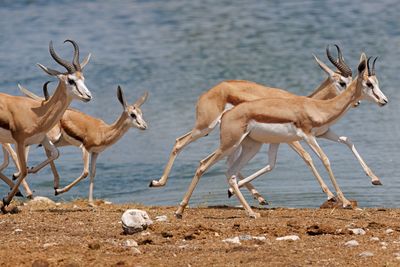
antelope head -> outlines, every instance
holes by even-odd
[[[92,97],[90,92],[87,88],[84,82],[85,79],[82,71],[85,66],[88,62],[90,58],[90,53],[80,64],[79,59],[79,48],[76,42],[72,40],[65,40],[64,43],[69,42],[73,45],[74,49],[74,54],[72,63],[68,62],[57,55],[53,47],[52,41],[50,41],[49,46],[49,50],[50,54],[55,61],[66,69],[68,71],[63,73],[53,69],[44,66],[38,63],[39,67],[48,74],[52,76],[55,76],[59,79],[60,83],[64,84],[67,90],[68,94],[74,98],[87,102],[91,100]]]
[[[326,49],[326,54],[330,62],[336,67],[338,71],[332,73],[328,73],[329,76],[338,93],[339,94],[349,86],[352,81],[352,71],[349,66],[345,63],[341,50],[339,46],[335,44],[334,46],[335,46],[337,50],[338,58],[337,57],[336,61],[330,53],[329,44]]]
[[[147,129],[147,124],[143,118],[143,116],[142,112],[140,108],[141,106],[146,100],[148,96],[148,92],[145,92],[136,102],[131,105],[128,105],[124,96],[123,89],[119,86],[118,85],[117,92],[117,96],[119,101],[122,105],[124,110],[124,112],[130,119],[131,123],[131,127],[135,127],[139,129],[143,130]]]
[[[360,60],[366,62],[367,70],[363,72],[362,79],[362,90],[361,99],[376,103],[380,106],[385,106],[388,102],[387,98],[380,89],[378,79],[375,72],[375,64],[378,57],[375,57],[372,63],[372,67],[370,64],[371,57],[367,58],[365,54],[366,53],[362,53]]]

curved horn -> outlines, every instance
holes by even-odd
[[[369,76],[373,75],[371,74],[370,63],[369,65],[370,59],[373,57],[368,57],[367,64],[368,77]]]
[[[48,89],[47,85],[52,81],[48,81],[44,83],[43,88],[43,93],[46,101],[47,100],[51,97],[50,96],[48,90]]]
[[[342,55],[341,51],[338,45],[335,44],[336,47],[338,52],[338,58],[336,61],[331,54],[329,49],[329,45],[327,46],[326,51],[327,56],[330,61],[334,66],[338,68],[342,75],[346,77],[352,76],[352,72],[350,68],[344,63],[344,59]]]
[[[74,51],[73,64],[75,68],[75,70],[80,71],[81,71],[81,67],[79,61],[79,47],[75,41],[68,39],[64,41],[64,43],[69,42],[74,46]]]
[[[73,73],[75,70],[74,66],[69,62],[59,57],[54,50],[52,41],[50,41],[49,46],[49,51],[53,59],[58,63],[67,69],[68,73]]]
[[[375,64],[378,57],[376,57],[373,62],[372,64],[371,75],[375,75]]]

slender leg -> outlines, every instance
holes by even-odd
[[[54,146],[48,138],[47,136],[43,139],[42,144],[46,150],[50,151],[50,157],[40,163],[36,166],[29,169],[29,173],[36,173],[48,164],[58,158],[59,154],[59,153],[58,149]]]
[[[373,185],[382,185],[382,184],[379,178],[375,175],[362,158],[355,147],[355,146],[348,137],[344,136],[340,136],[340,137],[330,129],[327,132],[322,135],[317,137],[319,137],[324,138],[328,140],[344,144],[346,144],[349,149],[350,149],[357,159],[362,167],[367,176],[369,176]]]
[[[93,200],[93,193],[94,183],[94,179],[96,172],[96,161],[99,154],[94,152],[93,152],[91,156],[90,176],[89,194],[89,205],[93,206],[94,205]]]
[[[59,188],[59,182],[60,178],[54,162],[55,161],[52,161],[49,163],[53,174],[54,182],[54,188],[55,190]],[[51,158],[51,151],[44,149],[46,154],[47,158]]]
[[[329,174],[332,183],[337,193],[339,200],[341,200],[343,204],[343,207],[351,207],[351,203],[344,196],[333,174],[328,157],[327,157],[319,146],[314,136],[310,135],[305,136],[305,140],[321,160]]]
[[[254,198],[255,199],[259,202],[259,205],[268,205],[268,203],[264,198],[256,189],[251,183],[246,183],[245,186],[250,192]],[[243,180],[244,178],[242,174],[240,173],[238,173],[238,176],[240,180]],[[231,191],[228,190],[228,195],[230,198],[231,194],[230,196]]]
[[[66,186],[60,189],[55,189],[55,195],[56,195],[67,192],[68,191],[83,179],[87,177],[89,172],[89,163],[90,155],[88,151],[82,146],[81,147],[82,155],[83,159],[84,167],[82,174],[72,182]]]
[[[178,218],[182,218],[182,215],[184,210],[189,202],[191,196],[201,177],[205,171],[223,157],[224,155],[220,149],[218,149],[215,151],[206,158],[200,161],[199,167],[198,167],[189,187],[188,190],[185,195],[176,212],[175,211],[175,216]]]
[[[322,189],[324,193],[326,193],[328,197],[328,200],[334,198],[334,194],[330,191],[328,187],[325,183],[320,175],[317,170],[309,153],[301,146],[300,142],[295,141],[297,142],[289,143],[289,146],[296,152],[300,155],[300,156],[310,168],[316,178]]]
[[[276,161],[277,153],[279,146],[279,144],[270,144],[269,150],[268,153],[268,165],[251,175],[247,177],[239,182],[238,183],[239,188],[243,186],[245,184],[255,179],[259,176],[265,173],[269,172],[275,167]]]
[[[233,176],[227,178],[229,183],[235,194],[241,203],[243,207],[246,211],[249,217],[253,218],[257,218],[260,217],[260,214],[253,211],[250,206],[245,199],[240,190],[238,185],[237,180],[235,175],[231,175]]]
[[[12,189],[7,196],[7,197],[3,198],[3,203],[1,207],[1,210],[5,213],[7,212],[6,207],[8,206],[12,199],[18,191],[19,186],[23,180],[27,175],[27,170],[25,156],[25,144],[21,143],[17,143],[16,146],[17,153],[18,157],[18,161],[20,168],[21,175],[18,178],[15,184]]]
[[[163,172],[163,173],[162,177],[158,180],[152,180],[149,185],[151,187],[160,187],[165,185],[168,179],[168,176],[172,168],[172,166],[176,158],[182,149],[189,144],[199,138],[205,135],[193,137],[192,132],[192,131],[176,139],[175,145],[174,146],[172,150],[168,161]]]
[[[0,167],[0,172],[6,168],[9,164],[9,154],[6,148],[4,147],[6,146],[8,146],[6,145],[11,146],[8,144],[2,144],[3,154],[3,162]]]

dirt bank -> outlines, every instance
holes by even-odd
[[[260,209],[261,218],[255,220],[247,218],[243,210],[234,208],[220,207],[188,208],[182,220],[173,218],[174,207],[153,207],[130,204],[116,205],[99,202],[97,208],[89,208],[83,200],[70,203],[52,204],[31,204],[20,206],[20,212],[16,214],[0,214],[0,266],[167,266],[301,266],[306,265],[327,266],[400,266],[400,242],[399,209],[360,209],[356,210],[320,209]],[[138,208],[147,211],[154,222],[145,232],[129,235],[123,235],[120,219],[123,212],[129,208]],[[279,241],[275,238],[288,235],[297,235],[300,239],[296,241]],[[223,239],[239,237],[240,245],[223,241]],[[166,215],[169,221],[163,222],[154,221],[157,215]],[[356,235],[349,229],[360,228],[366,232],[362,235]],[[359,246],[349,247],[344,244],[351,240],[356,240]],[[126,245],[134,239],[138,244],[137,249]]]

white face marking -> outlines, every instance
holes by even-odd
[[[380,105],[384,105],[388,102],[387,98],[380,89],[378,81],[375,76],[370,76],[372,77],[368,77],[368,80],[362,82],[362,87],[363,85],[361,99],[376,103]]]
[[[75,73],[73,74],[69,74],[67,75],[66,84],[68,91],[72,93],[73,98],[74,98],[85,101],[89,101],[92,97],[90,92],[87,88],[84,82],[84,77],[82,76],[78,78]]]
[[[338,76],[333,82],[336,89],[338,95],[342,93],[349,85],[352,81],[352,77],[346,77],[339,75]]]
[[[303,131],[299,128],[295,127],[293,123],[262,123],[251,120],[248,125],[248,130],[250,131],[249,136],[253,139],[259,142],[266,143],[284,143],[296,141],[303,139],[304,135]]]

